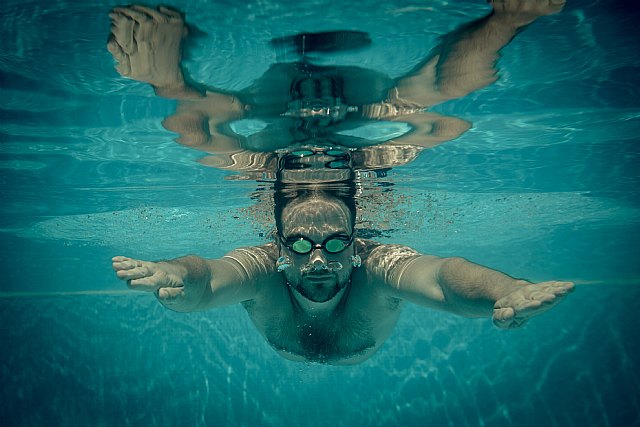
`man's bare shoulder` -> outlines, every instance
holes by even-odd
[[[391,285],[397,281],[398,277],[409,262],[421,256],[419,252],[409,246],[397,244],[386,244],[364,239],[358,239],[358,252],[362,259],[362,263],[366,270],[370,279],[375,281],[380,284]]]
[[[278,254],[277,246],[273,243],[267,243],[267,244],[256,246],[241,247],[233,250],[224,255],[221,260],[228,262],[235,266],[241,274],[247,278],[252,279],[265,278],[273,273],[275,269],[275,264]]]
[[[411,259],[421,255],[418,251],[408,246],[399,244],[386,244],[367,239],[363,239],[357,238],[358,252],[364,261],[376,263],[395,263],[407,259]]]

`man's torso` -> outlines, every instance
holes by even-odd
[[[283,274],[275,273],[269,275],[261,285],[257,297],[243,304],[255,326],[270,344],[275,349],[285,358],[300,361],[310,361],[335,364],[349,364],[358,363],[366,359],[378,350],[391,333],[399,317],[402,301],[391,294],[387,285],[376,279],[367,266],[369,251],[373,245],[361,240],[359,252],[363,259],[363,265],[355,270],[339,305],[330,314],[311,315],[302,311],[295,300]],[[277,257],[277,250],[275,246],[268,245],[261,247],[273,253],[273,263]]]

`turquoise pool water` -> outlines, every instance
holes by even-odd
[[[215,258],[238,246],[263,243],[270,228],[268,210],[255,208],[256,182],[230,180],[231,173],[197,164],[203,153],[179,145],[160,122],[175,110],[175,102],[156,97],[147,85],[120,78],[106,49],[111,2],[18,2],[10,0],[4,4],[0,27],[0,194],[1,287],[0,418],[4,425],[269,425],[640,426],[639,348],[637,333],[640,266],[635,250],[639,235],[640,34],[636,27],[638,8],[632,1],[569,1],[562,13],[538,20],[503,50],[498,82],[463,98],[433,107],[433,111],[466,119],[474,126],[459,138],[423,152],[414,162],[391,170],[385,179],[365,183],[367,195],[391,187],[386,203],[363,202],[362,221],[380,232],[379,240],[407,244],[424,253],[461,256],[529,280],[573,279],[580,285],[565,303],[518,331],[499,331],[487,320],[471,320],[409,306],[383,349],[363,364],[348,368],[289,362],[278,357],[254,329],[241,306],[190,315],[168,312],[146,294],[129,293],[111,272],[110,257],[122,253],[142,259],[170,258],[189,253]],[[448,31],[489,12],[483,1],[358,3],[358,8],[331,1],[292,2],[270,0],[245,2],[175,2],[195,31],[185,64],[194,80],[230,90],[240,90],[262,75],[279,57],[269,44],[270,39],[305,31],[348,29],[368,32],[373,42],[370,50],[330,56],[326,65],[361,66],[396,78],[411,70]]]

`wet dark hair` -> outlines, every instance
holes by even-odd
[[[314,185],[287,184],[276,182],[274,194],[274,214],[277,232],[281,233],[283,229],[282,218],[282,214],[286,206],[294,200],[300,198],[305,198],[315,196],[326,199],[336,199],[343,203],[348,209],[351,214],[351,227],[354,231],[356,220],[356,185],[354,180],[346,181],[324,185],[312,184]]]

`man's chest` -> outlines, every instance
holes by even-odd
[[[378,342],[371,319],[364,316],[345,313],[320,319],[304,316],[289,316],[282,318],[272,318],[264,330],[264,335],[268,342],[278,351],[301,357],[308,361],[323,362],[331,362],[364,355],[374,350],[377,346]]]
[[[296,360],[301,360],[330,363],[334,363],[351,359],[365,359],[376,351],[388,337],[396,323],[400,312],[399,305],[388,301],[370,301],[366,304],[358,305],[348,304],[343,308],[329,315],[315,317],[296,311],[290,300],[282,301],[279,310],[257,304],[245,306],[254,324],[272,347],[285,357]]]

